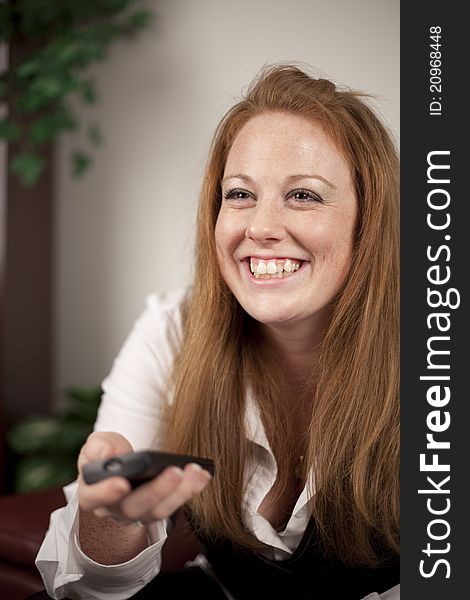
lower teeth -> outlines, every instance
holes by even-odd
[[[255,278],[266,279],[279,278],[283,278],[291,275],[294,273],[289,273],[285,271],[280,272],[282,273],[270,274],[261,274],[253,273],[253,274]]]

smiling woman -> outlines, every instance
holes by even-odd
[[[260,323],[270,326],[273,330],[279,328],[310,332],[314,338],[309,342],[304,338],[305,350],[309,353],[327,321],[332,302],[343,283],[350,266],[357,212],[357,201],[349,165],[317,122],[302,116],[281,112],[266,112],[249,120],[238,133],[228,154],[222,184],[222,201],[216,224],[215,233],[220,270],[225,281],[245,311]]]
[[[70,592],[74,597],[125,598],[144,588],[136,597],[177,598],[191,594],[208,598],[379,598],[391,600],[399,597],[398,510],[399,505],[398,300],[398,158],[387,131],[359,93],[337,89],[330,81],[314,78],[292,65],[267,67],[252,84],[245,98],[227,113],[216,132],[203,181],[199,210],[194,286],[183,293],[152,296],[103,386],[105,391],[94,431],[80,453],[79,468],[94,459],[148,447],[214,459],[215,478],[194,465],[170,469],[134,490],[124,478],[114,477],[87,486],[82,479],[68,488],[69,504],[56,514],[37,560],[50,594]],[[182,506],[204,550],[195,563],[173,577],[158,573],[170,516]]]

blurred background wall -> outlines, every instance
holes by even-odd
[[[181,288],[190,282],[196,203],[207,150],[216,124],[265,62],[294,61],[310,66],[313,72],[375,95],[374,103],[398,139],[399,123],[399,0],[294,0],[284,1],[262,0],[147,0],[142,3],[154,12],[153,26],[134,42],[115,45],[107,61],[92,71],[97,78],[100,100],[93,109],[76,107],[89,121],[97,120],[103,132],[103,143],[89,172],[78,183],[69,173],[67,152],[77,139],[65,136],[56,148],[54,227],[54,341],[53,378],[56,402],[64,388],[70,385],[96,385],[106,375],[134,320],[143,309],[145,297],[153,291]]]

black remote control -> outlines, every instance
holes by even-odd
[[[196,463],[214,475],[214,462],[210,459],[193,456],[154,451],[138,451],[93,461],[84,465],[82,470],[83,478],[88,485],[113,476],[122,476],[129,480],[133,488],[152,479],[162,472],[166,467],[175,466],[182,468],[189,463]]]

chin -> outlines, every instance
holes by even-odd
[[[267,326],[277,326],[293,324],[297,321],[296,315],[293,315],[291,311],[280,311],[278,306],[277,309],[260,309],[260,307],[247,307],[243,306],[244,310],[255,320],[260,323]]]

